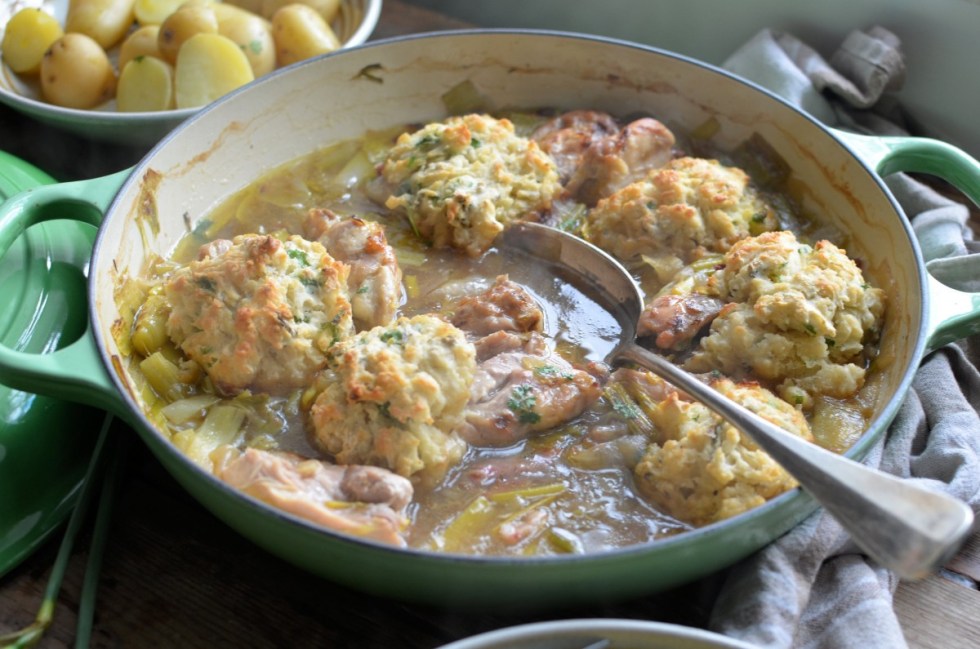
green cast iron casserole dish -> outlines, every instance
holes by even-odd
[[[956,148],[932,140],[859,137],[832,131],[760,88],[713,67],[657,49],[614,40],[567,33],[503,30],[477,30],[421,35],[373,43],[285,68],[223,99],[188,120],[156,146],[136,167],[99,179],[41,188],[8,201],[0,214],[0,251],[26,226],[59,213],[100,225],[88,282],[90,327],[79,343],[44,357],[0,349],[0,367],[18,388],[96,404],[126,419],[176,480],[211,511],[259,545],[309,571],[368,592],[413,601],[449,605],[551,606],[621,599],[665,589],[721,569],[770,543],[815,510],[815,502],[800,490],[787,493],[750,512],[679,536],[605,552],[579,556],[515,559],[444,554],[392,548],[326,531],[270,508],[231,489],[190,462],[148,421],[112,329],[121,319],[113,290],[128,277],[139,277],[149,254],[165,255],[186,231],[185,215],[192,220],[272,168],[329,143],[399,123],[424,122],[446,116],[440,96],[463,81],[470,81],[498,107],[594,108],[622,116],[645,111],[676,128],[692,130],[713,117],[720,125],[717,144],[730,149],[757,132],[787,161],[802,188],[805,211],[818,215],[846,235],[848,251],[863,258],[865,270],[888,294],[888,315],[882,336],[878,396],[869,428],[848,453],[860,460],[895,416],[922,357],[931,349],[977,330],[979,297],[945,287],[930,276],[910,226],[880,175],[898,171],[922,171],[946,176],[977,200],[980,195],[980,165]]]

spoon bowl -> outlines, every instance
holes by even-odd
[[[879,564],[908,580],[920,579],[932,573],[957,551],[972,527],[973,512],[965,503],[915,481],[902,479],[842,456],[802,439],[782,429],[721,394],[690,373],[636,343],[636,328],[643,306],[643,295],[625,267],[604,251],[574,235],[537,223],[512,224],[501,236],[501,247],[519,250],[535,258],[560,268],[577,287],[591,296],[621,325],[619,342],[605,358],[612,366],[634,364],[649,370],[689,394],[750,437],[775,460],[846,529],[855,543]]]

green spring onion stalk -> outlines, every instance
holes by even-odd
[[[96,517],[90,543],[88,559],[80,597],[76,628],[75,649],[88,649],[90,642],[96,598],[104,551],[107,544],[108,533],[112,511],[118,491],[117,487],[124,471],[127,446],[131,438],[127,431],[122,431],[114,442],[109,464],[103,477]]]
[[[47,583],[41,605],[33,623],[22,629],[0,636],[0,647],[7,649],[25,649],[37,645],[53,621],[57,600],[78,533],[85,520],[98,488],[102,486],[98,517],[93,535],[78,621],[79,632],[76,641],[76,649],[87,647],[91,628],[91,617],[94,610],[94,593],[103,552],[110,509],[108,501],[111,496],[108,487],[114,485],[122,466],[119,444],[115,444],[113,461],[108,475],[104,475],[111,426],[114,417],[107,415],[101,428],[97,442],[83,480],[81,490],[66,529]]]

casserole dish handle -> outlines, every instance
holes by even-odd
[[[952,184],[975,204],[980,207],[980,162],[955,146],[935,139],[903,136],[868,136],[835,130],[835,135],[853,150],[855,154],[882,176],[898,172],[922,173],[938,177]],[[980,332],[980,293],[959,290],[953,287],[971,284],[975,287],[980,274],[980,253],[952,258],[925,259],[929,285],[929,299],[927,351],[934,350],[946,344]]]
[[[119,394],[101,362],[90,320],[85,331],[79,338],[54,351],[41,354],[20,352],[0,344],[0,380],[10,388],[88,404],[113,412],[128,419],[129,415]],[[8,251],[16,239],[33,224],[56,219],[73,219],[99,226],[112,200],[131,170],[127,170],[99,178],[38,187],[16,194],[0,205],[0,258]],[[90,249],[87,255],[82,255],[78,261],[82,273],[87,276],[91,253]],[[86,314],[68,314],[68,317],[87,317]]]

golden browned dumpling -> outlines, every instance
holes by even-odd
[[[777,383],[780,396],[794,404],[809,407],[814,396],[850,397],[862,386],[865,373],[864,347],[876,338],[885,306],[883,290],[869,286],[857,264],[841,249],[826,240],[812,246],[799,242],[791,231],[770,232],[738,242],[725,256],[724,270],[711,276],[716,294],[731,302],[722,309],[686,367],[699,373],[716,369],[732,376],[749,370],[758,378]]]
[[[204,245],[199,259],[175,271],[163,287],[172,310],[167,322],[168,334],[179,348],[202,367],[222,394],[233,394],[249,389],[262,392],[279,393],[307,385],[326,362],[326,353],[331,345],[354,332],[347,286],[348,267],[329,256],[321,245],[295,236],[282,240],[266,235],[249,234]]]
[[[555,164],[534,141],[516,135],[512,123],[506,119],[496,119],[485,115],[471,114],[427,125],[418,131],[400,136],[383,164],[382,177],[391,189],[385,205],[405,215],[419,235],[437,247],[453,247],[475,256],[489,248],[494,239],[510,222],[548,209],[561,188]]]
[[[342,342],[332,350],[330,363],[322,379],[326,387],[316,398],[311,410],[315,440],[341,464],[370,464],[383,467],[407,477],[423,471],[437,477],[462,456],[466,445],[453,430],[462,422],[463,412],[470,395],[476,364],[474,347],[456,327],[435,316],[421,315],[410,318],[400,318],[387,327],[376,327]]]
[[[725,166],[716,160],[687,157],[670,161],[663,167],[649,172],[645,177],[626,186],[599,202],[587,215],[586,236],[591,242],[624,261],[630,261],[643,255],[654,267],[662,281],[666,281],[684,265],[712,252],[723,252],[740,239],[776,228],[778,223],[774,210],[760,197],[750,184],[748,175],[739,168]]]
[[[647,412],[657,431],[658,439],[650,444],[634,472],[639,491],[653,503],[671,516],[694,525],[703,525],[730,517],[751,509],[796,486],[796,481],[748,437],[700,403],[683,399],[678,392],[668,389],[665,398]],[[755,383],[735,383],[725,377],[711,382],[713,388],[781,428],[810,441],[812,436],[802,412]]]

